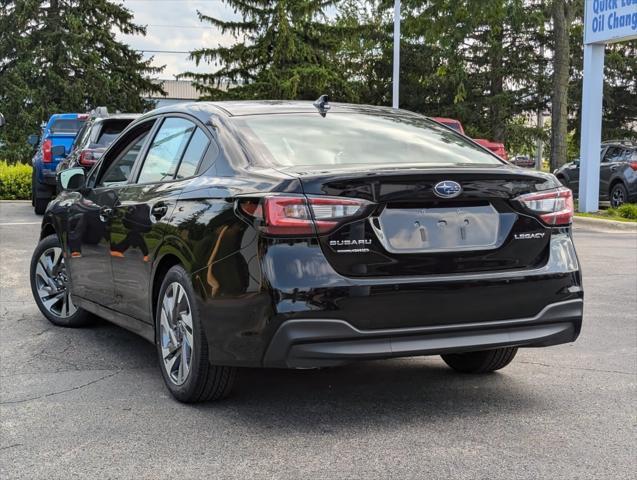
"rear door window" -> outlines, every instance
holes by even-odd
[[[623,151],[621,148],[617,147],[609,147],[604,157],[603,161],[606,162],[616,162],[621,161],[621,159],[623,155]]]
[[[209,143],[209,139],[201,129],[197,128],[192,136],[181,160],[178,170],[176,178],[181,179],[193,176],[197,171],[198,166],[207,149]]]
[[[170,180],[174,178],[181,158],[188,146],[191,137],[196,130],[196,126],[191,122],[182,118],[167,118],[163,122],[150,146],[138,178],[137,183],[155,183]]]

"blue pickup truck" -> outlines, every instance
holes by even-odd
[[[70,151],[76,136],[88,118],[88,114],[71,113],[53,114],[42,128],[42,135],[30,135],[29,140],[30,145],[37,146],[32,162],[33,166],[32,189],[32,203],[37,214],[43,214],[49,202],[56,192],[56,168],[58,164]]]

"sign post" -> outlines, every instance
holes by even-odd
[[[580,156],[579,201],[578,210],[582,212],[598,211],[600,165],[603,85],[604,75],[604,50],[607,43],[619,42],[637,38],[637,0],[586,0],[584,26],[584,62],[581,125]]]
[[[400,25],[401,17],[400,19],[401,1],[399,0],[395,0],[394,7],[394,22],[393,67],[393,82],[392,103],[392,107],[396,109],[399,108],[399,81],[400,59]]]

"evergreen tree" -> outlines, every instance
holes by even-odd
[[[338,67],[336,53],[346,31],[335,26],[327,17],[326,10],[336,4],[336,0],[274,0],[223,0],[243,17],[240,21],[226,21],[198,12],[200,20],[219,28],[224,33],[230,33],[238,40],[232,47],[203,48],[192,52],[191,57],[198,63],[207,62],[220,67],[216,72],[202,74],[187,72],[180,76],[192,79],[195,86],[210,99],[232,98],[251,99],[315,99],[321,94],[326,93],[339,100],[356,100],[357,96]]]
[[[107,0],[0,0],[0,111],[6,116],[7,124],[0,134],[6,145],[0,155],[10,160],[28,160],[29,148],[26,144],[26,135],[39,131],[37,126],[55,112],[85,112],[96,106],[106,106],[112,110],[140,112],[151,106],[141,98],[149,92],[161,92],[161,88],[147,77],[162,70],[151,67],[151,60],[144,60],[141,54],[115,39],[113,28],[125,34],[145,34],[145,28],[132,23],[132,13],[122,6]]]

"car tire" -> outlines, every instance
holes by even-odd
[[[464,353],[440,355],[446,364],[456,371],[464,373],[486,373],[498,370],[508,365],[514,358],[518,349],[517,347],[507,347],[498,349]]]
[[[611,189],[609,198],[611,207],[616,208],[618,207],[627,201],[628,195],[627,189],[623,183],[619,182],[614,185]]]
[[[32,294],[38,307],[43,315],[53,324],[64,327],[83,327],[92,321],[92,315],[80,307],[75,306],[70,295],[70,280],[67,274],[61,246],[57,235],[50,235],[41,240],[38,244],[32,256],[30,267],[30,278]]]
[[[34,210],[35,214],[42,215],[45,213],[47,207],[49,202],[49,198],[40,198],[36,197],[34,200]]]
[[[35,168],[33,166],[32,171],[32,182],[31,203],[34,208],[35,206],[35,201],[37,189],[36,178],[35,172]]]
[[[181,265],[176,265],[169,270],[163,280],[159,293],[156,310],[155,330],[156,346],[161,372],[168,390],[178,400],[185,403],[195,403],[222,399],[230,393],[236,374],[236,367],[211,365],[207,340],[201,322],[190,277]]]

